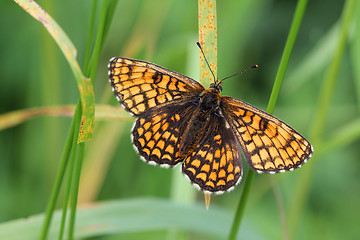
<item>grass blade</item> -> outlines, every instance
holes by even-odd
[[[99,236],[105,236],[120,233],[135,233],[151,231],[159,231],[171,229],[182,230],[188,232],[194,232],[202,235],[205,239],[217,237],[223,239],[226,237],[231,223],[232,213],[225,209],[213,206],[209,212],[204,208],[203,204],[199,205],[195,204],[193,205],[177,203],[162,199],[148,198],[143,198],[139,199],[132,199],[102,202],[80,207],[78,210],[75,228],[75,239],[81,239]],[[36,239],[37,232],[43,220],[44,215],[34,215],[25,220],[20,219],[0,224],[0,238],[8,240],[32,240]],[[243,235],[245,239],[263,240],[266,237],[259,235],[249,223],[245,221]],[[56,239],[59,233],[58,227],[61,219],[61,211],[55,211],[52,227],[50,229],[48,239]]]
[[[81,100],[83,112],[82,117],[82,121],[81,132],[79,136],[79,142],[86,141],[90,140],[92,134],[94,122],[94,110],[95,100],[94,96],[93,87],[89,80],[83,76],[78,63],[76,60],[76,56],[77,52],[73,44],[66,34],[58,24],[52,19],[50,15],[41,8],[36,2],[27,0],[13,0],[17,3],[34,18],[42,23],[47,30],[54,39],[66,58],[73,73],[77,82]]]
[[[61,157],[60,164],[57,174],[55,182],[48,205],[46,212],[44,221],[39,238],[40,240],[46,239],[47,234],[49,230],[49,228],[55,207],[56,203],[64,177],[70,154],[72,150],[72,144],[75,139],[74,138],[75,133],[79,131],[79,123],[81,115],[79,111],[77,111],[72,120],[71,126],[68,134],[63,152]],[[80,101],[77,106],[81,107]]]
[[[319,93],[319,99],[315,109],[315,115],[310,128],[311,140],[315,150],[321,144],[323,132],[327,121],[327,115],[330,104],[330,101],[334,93],[336,83],[338,79],[337,75],[339,71],[341,60],[345,50],[346,42],[347,44],[348,33],[355,7],[356,0],[347,0],[345,3],[341,18],[342,20],[340,28],[340,34],[334,55],[326,72],[322,86]],[[297,225],[304,207],[304,204],[309,192],[313,167],[315,165],[310,165],[302,170],[302,174],[297,183],[294,189],[296,189],[293,196],[292,202],[290,207],[289,218],[292,228],[290,231],[294,236],[295,232],[295,228]],[[317,158],[317,152],[314,152],[313,160]]]
[[[283,80],[292,51],[302,20],[307,4],[307,0],[299,0],[297,5],[292,23],[290,30],[284,50],[281,60],[277,75],[274,83],[270,98],[268,103],[267,112],[271,114],[273,113],[277,100]],[[229,236],[229,239],[235,239],[239,230],[244,211],[251,188],[255,173],[251,170],[249,170],[244,182],[243,188],[237,209],[234,218]]]

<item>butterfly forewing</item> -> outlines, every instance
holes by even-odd
[[[247,161],[252,168],[259,172],[275,173],[294,169],[302,166],[312,155],[312,146],[308,141],[295,130],[280,120],[270,115],[265,112],[237,99],[230,97],[223,97],[225,112],[233,129],[238,137]]]
[[[242,174],[241,161],[240,146],[238,141],[232,130],[230,129],[226,119],[214,114],[211,118],[206,127],[202,138],[191,155],[183,162],[182,171],[187,175],[191,182],[197,185],[201,190],[213,193],[220,193],[231,190],[240,180]]]
[[[149,109],[156,106],[165,105],[172,101],[198,94],[205,88],[194,80],[185,76],[153,64],[147,62],[119,57],[113,57],[109,63],[109,78],[114,92],[118,100],[127,111],[137,116]]]

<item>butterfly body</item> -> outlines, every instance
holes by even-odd
[[[210,122],[216,117],[221,116],[220,103],[220,97],[219,92],[215,91],[212,89],[206,89],[192,100],[192,103],[196,106],[193,112],[187,127],[183,134],[181,135],[180,154],[181,156],[186,157],[190,155],[196,147],[202,136],[206,128],[209,127]]]
[[[280,120],[240,100],[230,97],[220,95],[222,89],[221,85],[222,81],[217,80],[207,89],[193,79],[151,63],[127,58],[117,57],[110,60],[109,67],[109,78],[114,92],[118,100],[127,111],[137,117],[131,133],[133,143],[135,149],[144,161],[162,166],[174,166],[181,163],[183,172],[196,187],[208,193],[220,193],[231,190],[240,181],[242,174],[241,148],[250,167],[258,172],[272,173],[290,171],[302,166],[312,154],[313,150],[309,142],[292,128]]]

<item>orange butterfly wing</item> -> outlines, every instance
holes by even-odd
[[[313,149],[309,142],[295,130],[277,118],[240,100],[230,97],[222,97],[218,91],[219,105],[209,105],[215,109],[208,116],[209,120],[197,124],[195,129],[202,129],[195,134],[186,130],[194,116],[198,116],[207,111],[201,107],[202,97],[209,93],[201,84],[188,77],[148,62],[115,56],[109,63],[109,79],[117,99],[127,111],[138,117],[134,124],[132,131],[132,140],[135,148],[143,160],[149,163],[164,166],[173,166],[183,161],[182,170],[192,183],[203,191],[211,193],[220,193],[231,190],[240,181],[242,173],[240,145],[250,167],[260,173],[271,173],[282,172],[300,167],[311,157]],[[200,140],[193,143],[186,143],[194,136],[201,136]],[[181,148],[191,149],[183,151],[185,156],[181,156]],[[198,128],[202,124],[206,124],[204,128]]]
[[[240,182],[242,174],[242,169],[240,145],[234,132],[228,126],[227,120],[223,117],[213,114],[205,129],[202,139],[199,142],[191,155],[182,163],[182,172],[187,175],[190,181],[202,190],[206,192],[220,194],[226,191],[232,190],[236,184]]]
[[[285,123],[271,115],[261,110],[256,108],[245,102],[231,97],[222,97],[224,104],[224,109],[231,126],[238,138],[247,161],[250,166],[258,172],[273,173],[282,172],[300,167],[312,156],[313,148],[307,140],[295,130]]]
[[[163,106],[175,100],[178,100],[191,97],[200,93],[204,88],[201,84],[190,78],[180,74],[148,62],[120,57],[113,57],[109,63],[109,80],[117,99],[125,109],[134,115],[138,116],[150,108]]]
[[[132,131],[132,141],[136,150],[142,158],[145,161],[151,164],[157,164],[164,167],[173,166],[184,160],[184,156],[180,156],[180,144],[181,138],[186,128],[196,106],[190,101],[176,102],[160,108],[153,108],[142,114],[135,122]]]

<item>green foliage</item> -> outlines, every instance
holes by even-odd
[[[162,199],[144,198],[140,199],[132,198],[127,200],[107,201],[88,207],[78,209],[78,213],[75,238],[83,238],[93,236],[102,236],[110,233],[114,234],[123,233],[133,233],[145,231],[160,231],[166,229],[173,229],[184,230],[196,233],[201,233],[204,239],[213,239],[224,238],[227,234],[231,221],[232,213],[226,210],[214,206],[211,211],[207,211],[202,204],[192,204],[176,203]],[[43,220],[43,215],[37,215],[26,221],[22,220],[13,221],[0,225],[0,237],[3,239],[35,239],[37,235],[36,229],[40,227]],[[246,221],[244,225],[247,229],[245,231],[246,235],[251,236],[255,239],[262,239]],[[50,230],[49,239],[56,239],[59,233],[59,229],[55,227]],[[55,212],[53,221],[55,226],[60,225],[61,212]]]
[[[113,117],[113,109],[107,105],[119,106],[112,94],[107,78],[107,61],[114,56],[123,56],[146,60],[198,79],[198,24],[197,1],[136,0],[130,1],[97,1],[93,6],[87,1],[37,1],[62,28],[77,50],[76,61],[83,64],[83,74],[93,80],[96,103],[102,106],[101,118],[96,117],[93,139],[84,146],[82,168],[78,202],[81,209],[76,216],[75,236],[87,239],[220,239],[228,236],[243,182],[231,193],[212,197],[210,208],[207,212],[203,203],[203,194],[190,188],[191,193],[184,198],[175,192],[181,184],[190,185],[185,179],[175,177],[179,169],[163,169],[144,164],[132,149],[129,135],[132,121],[126,114]],[[360,125],[359,116],[360,77],[359,70],[360,28],[358,12],[360,5],[357,1],[327,1],[309,0],[288,64],[274,114],[292,126],[314,143],[315,155],[302,168],[293,172],[275,175],[255,175],[237,239],[354,239],[360,235],[357,224],[360,211],[357,205],[360,201],[359,150]],[[74,109],[80,95],[73,72],[56,43],[42,25],[16,4],[2,0],[0,18],[2,33],[0,48],[0,99],[1,103],[0,136],[0,239],[35,239],[39,236],[52,190],[57,192],[56,176],[69,171],[60,161],[70,147],[67,133],[75,127],[67,113],[58,106],[72,105]],[[259,68],[225,81],[223,94],[242,99],[262,109],[266,108],[279,66],[296,7],[296,1],[241,0],[243,1],[217,1],[218,66],[217,74],[220,79],[258,63]],[[50,230],[50,239],[57,239],[61,221],[60,208],[67,205],[66,180],[62,186],[55,208],[59,210],[55,213]],[[54,111],[45,111],[42,116],[30,120],[29,108],[45,107]],[[103,204],[85,208],[86,204],[106,200]],[[20,120],[5,114],[20,110],[15,114]],[[76,205],[75,190],[71,201]],[[249,171],[244,161],[245,175]],[[37,215],[26,220],[20,218]],[[64,235],[69,227],[67,222]]]

